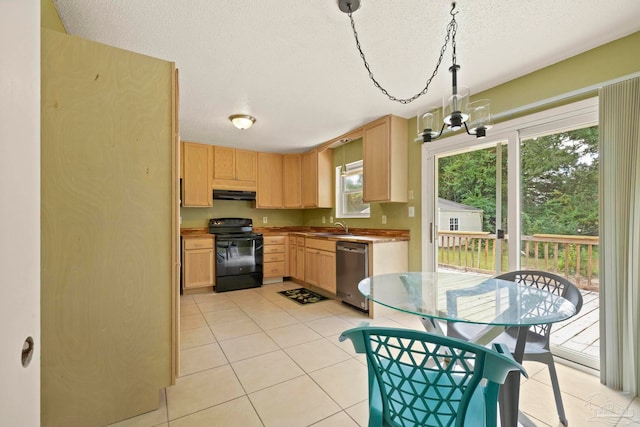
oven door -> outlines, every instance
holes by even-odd
[[[218,235],[216,238],[216,277],[222,277],[252,274],[260,274],[262,277],[263,267],[263,240],[262,236],[241,236]]]

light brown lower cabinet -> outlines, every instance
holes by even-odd
[[[304,262],[305,274],[304,281],[336,295],[336,263],[335,242],[321,239],[313,239],[307,238],[305,241],[305,257]]]
[[[292,277],[300,281],[305,281],[305,237],[296,237],[297,242],[296,257],[295,261],[296,263],[295,273]]]
[[[184,289],[198,288],[212,286],[215,284],[215,272],[214,241],[213,237],[199,237],[195,238],[183,238],[182,275]]]
[[[293,277],[291,278],[296,278],[297,274],[297,237],[290,234],[289,239],[288,251],[289,255],[289,267],[288,276]]]
[[[265,236],[263,242],[263,277],[266,278],[282,277],[286,275],[286,236],[282,235],[277,236]]]

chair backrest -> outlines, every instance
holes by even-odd
[[[577,314],[581,309],[583,302],[582,294],[575,284],[565,278],[549,272],[532,270],[521,270],[504,273],[495,277],[501,279],[512,281],[545,290],[552,293],[563,297],[573,304]],[[545,324],[530,327],[530,333],[536,334],[545,339],[547,349],[548,348],[549,340],[552,324]]]
[[[514,361],[506,347],[497,347],[498,351],[457,339],[415,330],[361,326],[343,332],[339,340],[351,339],[357,353],[366,353],[369,375],[370,426],[431,426],[436,427],[474,425],[496,426],[498,389],[510,371],[520,371],[527,375],[521,365]],[[485,385],[480,381],[484,379],[488,380]]]

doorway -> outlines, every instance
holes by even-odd
[[[504,239],[507,234],[507,143],[502,141],[491,146],[458,153],[446,153],[436,158],[437,165],[436,238],[437,265],[439,269],[450,269],[494,275],[500,274],[508,265],[508,254]]]

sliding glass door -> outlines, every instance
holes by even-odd
[[[599,199],[598,195],[599,177],[598,125],[562,130],[550,123],[547,129],[524,129],[520,141],[521,176],[520,183],[521,193],[520,214],[521,232],[520,241],[520,269],[548,271],[566,278],[577,286],[583,294],[583,307],[578,315],[553,327],[551,342],[553,353],[597,369],[600,349],[599,328],[599,219]]]
[[[567,278],[578,286],[583,294],[584,306],[578,316],[554,326],[552,336],[553,354],[598,369],[599,346],[598,319],[599,312],[598,279],[599,236],[598,223],[598,116],[596,99],[590,99],[495,125],[483,141],[467,135],[459,135],[423,145],[423,271],[450,268],[490,275],[522,269],[546,270]]]

